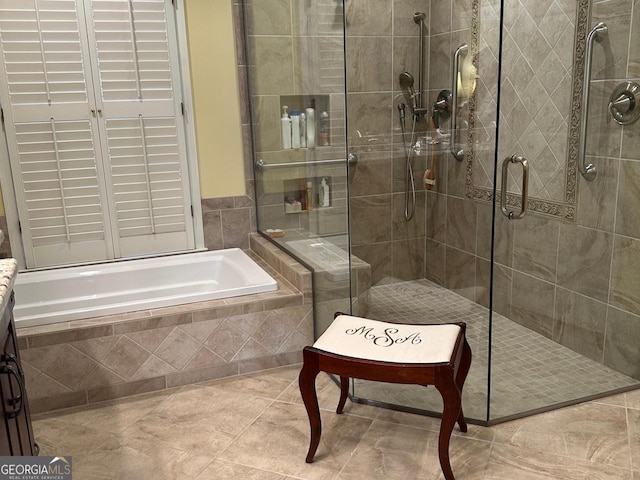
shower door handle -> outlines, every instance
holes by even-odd
[[[501,210],[504,215],[511,220],[515,220],[523,218],[526,214],[528,199],[529,166],[527,161],[524,157],[513,155],[504,159],[502,166],[501,202]],[[520,211],[516,216],[514,211],[509,211],[507,208],[507,189],[508,171],[510,163],[520,163],[523,169],[522,186],[521,207]]]
[[[460,56],[466,56],[468,52],[468,44],[464,43],[457,48],[454,54],[452,64],[451,97],[452,95],[451,106],[452,111],[451,120],[450,147],[450,151],[454,158],[459,161],[462,161],[464,157],[464,149],[457,147],[457,118],[458,96],[458,76],[460,68]]]

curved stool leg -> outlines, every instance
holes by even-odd
[[[340,378],[341,382],[341,393],[339,403],[336,412],[338,414],[342,414],[346,401],[348,397],[349,382],[349,378],[341,376]]]
[[[466,338],[464,339],[462,356],[456,377],[456,383],[461,396],[462,394],[463,387],[468,373],[470,369],[472,353]],[[461,407],[458,418],[458,422],[461,432],[467,432],[468,428]]]
[[[303,366],[299,375],[299,385],[302,398],[304,404],[307,412],[310,424],[311,436],[309,449],[306,458],[306,463],[311,463],[319,445],[322,430],[320,413],[315,386],[315,381],[319,372],[318,357],[316,353],[305,350],[303,351],[304,361]]]
[[[436,385],[443,399],[443,412],[439,435],[438,448],[439,459],[444,476],[446,480],[455,480],[450,462],[449,451],[449,447],[451,435],[456,422],[461,415],[461,396],[456,384],[452,379],[451,384],[441,385]]]

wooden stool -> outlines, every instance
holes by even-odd
[[[454,425],[458,423],[461,431],[466,432],[467,428],[461,405],[462,388],[471,364],[471,350],[465,336],[466,327],[465,323],[420,325],[388,323],[337,313],[333,322],[313,345],[303,349],[303,364],[299,377],[299,385],[303,401],[310,421],[311,437],[306,462],[311,463],[319,445],[321,434],[321,417],[315,387],[315,380],[320,371],[340,376],[341,394],[336,413],[342,414],[348,394],[349,378],[403,384],[434,385],[441,394],[443,401],[443,411],[439,435],[438,450],[441,467],[446,480],[454,480],[449,457],[449,444]]]

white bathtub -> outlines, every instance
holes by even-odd
[[[239,248],[142,259],[33,272],[19,272],[14,287],[16,302],[14,312],[17,327],[34,326],[106,315],[231,297],[277,290],[277,282]]]

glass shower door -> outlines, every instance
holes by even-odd
[[[316,337],[322,333],[338,310],[390,322],[439,323],[465,321],[474,357],[463,395],[464,412],[470,421],[492,423],[631,388],[640,384],[640,268],[640,219],[637,212],[640,178],[640,122],[628,121],[632,102],[624,97],[640,79],[640,10],[634,2],[479,0],[409,0],[326,2],[303,0],[260,2],[244,1],[253,135],[258,230],[314,271],[313,295]],[[417,412],[439,412],[442,404],[436,389],[355,381],[351,392],[354,400]],[[315,121],[313,145],[294,142],[293,123],[309,122],[310,107]],[[291,149],[282,131],[292,140]]]
[[[349,2],[346,14],[348,146],[360,159],[349,175],[352,257],[371,266],[371,289],[353,312],[386,321],[429,323],[466,321],[474,358],[462,399],[466,416],[476,422],[496,422],[638,386],[640,375],[640,315],[639,276],[637,204],[638,123],[620,125],[610,118],[611,93],[637,79],[640,49],[633,40],[640,31],[640,14],[636,5],[564,0],[545,2],[470,0],[464,2],[404,1],[388,2]],[[355,381],[354,396],[361,401],[412,411],[439,411],[442,405],[437,392],[428,389]],[[601,21],[608,25],[609,35],[590,31]],[[596,165],[597,174],[591,179],[588,164]],[[582,98],[587,85],[591,95]]]
[[[497,22],[487,22],[480,32],[479,2],[399,1],[389,2],[348,1],[346,13],[348,143],[350,151],[358,153],[359,163],[350,169],[349,184],[352,257],[371,266],[371,286],[365,302],[360,302],[354,313],[389,322],[433,323],[465,321],[474,358],[462,399],[467,417],[482,422],[488,419],[489,312],[492,220],[492,195],[480,201],[472,196],[472,157],[482,161],[484,169],[476,179],[491,192],[497,118],[495,101],[478,104],[491,91],[495,97],[498,63],[494,61],[478,66],[478,48],[487,48],[495,55],[499,52]],[[438,391],[418,386],[390,385],[355,380],[354,396],[363,401],[405,410],[439,412],[442,404]]]
[[[498,196],[503,198],[503,208],[496,208],[493,277],[490,420],[503,419],[637,386],[640,379],[638,344],[640,333],[638,293],[630,294],[640,278],[636,270],[640,259],[634,253],[640,233],[628,216],[638,201],[638,191],[628,187],[636,173],[633,148],[628,148],[640,124],[619,125],[610,117],[609,104],[615,89],[640,71],[633,71],[640,57],[640,48],[634,40],[640,31],[640,11],[630,3],[561,1],[535,2],[505,1],[499,103]],[[521,209],[523,192],[522,169],[515,165],[505,165],[506,176],[501,175],[501,163],[515,155],[527,158],[529,167],[527,214],[521,219],[514,219]]]

